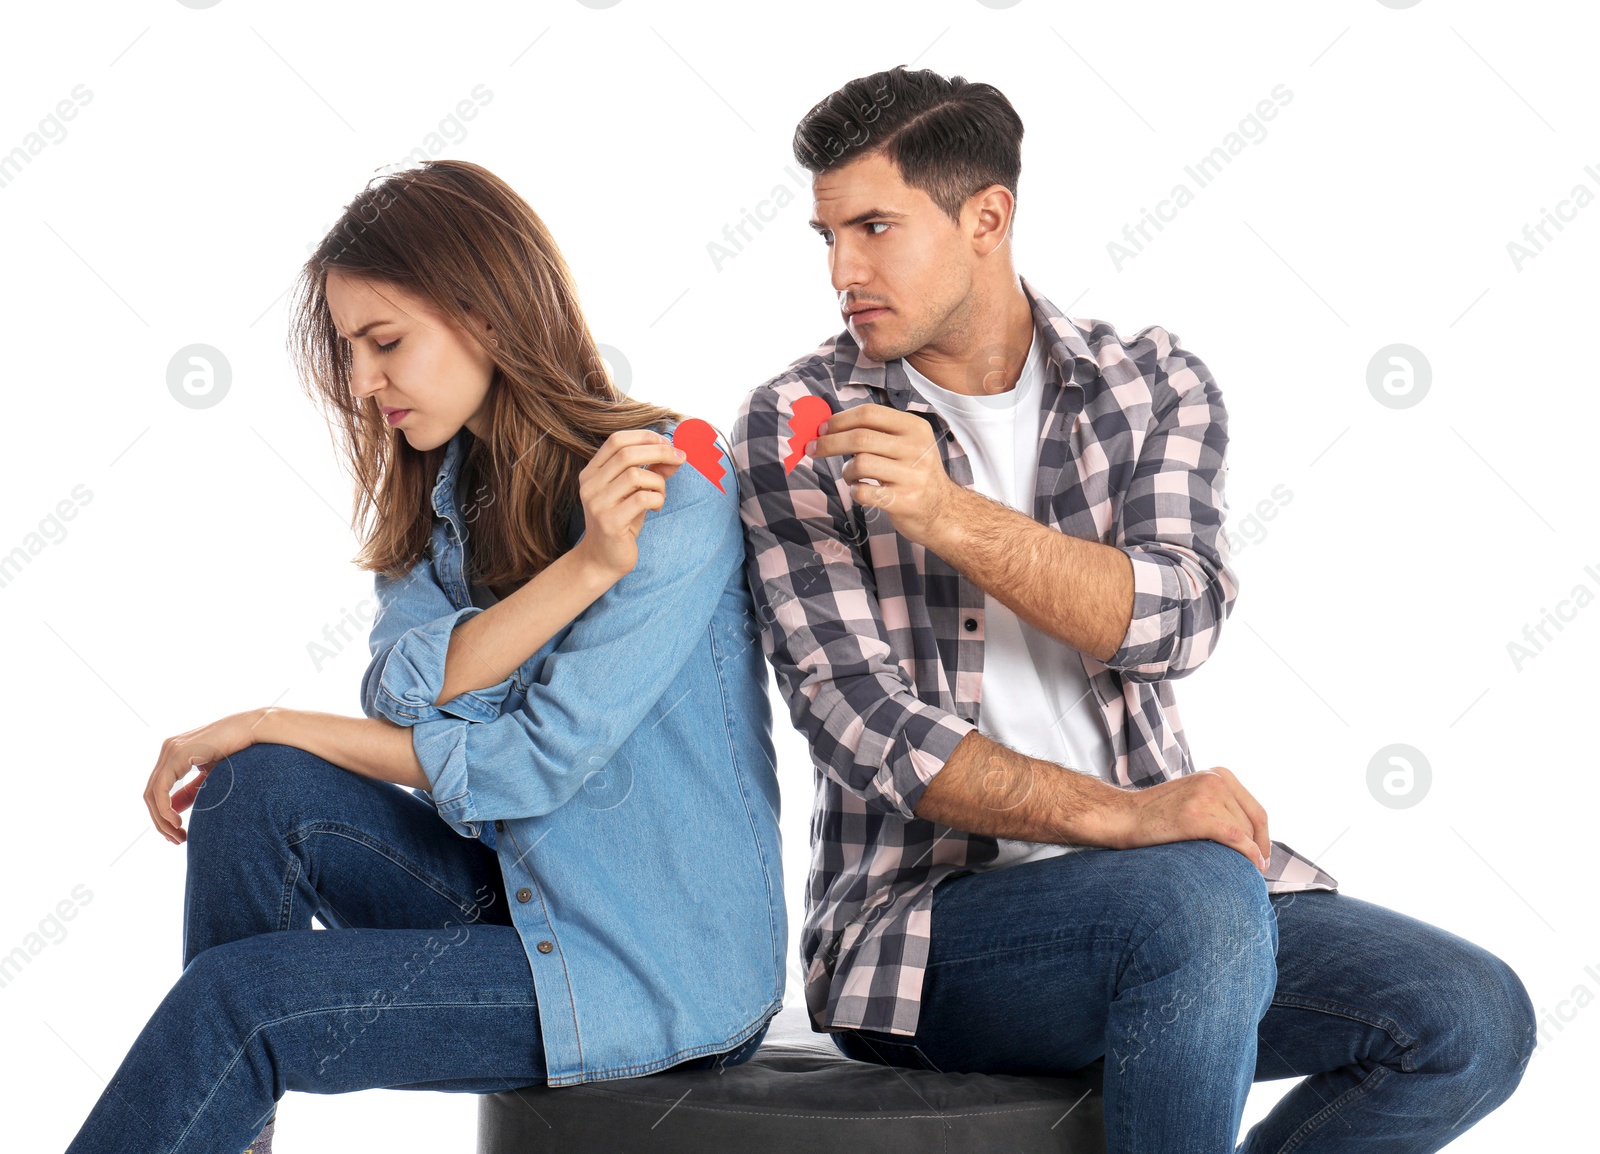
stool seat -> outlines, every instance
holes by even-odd
[[[1057,1076],[958,1074],[881,1066],[844,1057],[828,1035],[812,1031],[803,1008],[793,1005],[774,1017],[760,1050],[744,1064],[715,1071],[664,1072],[647,1076],[556,1088],[538,1084],[479,1097],[478,1154],[532,1154],[537,1151],[703,1153],[822,1154],[905,1154],[907,1150],[977,1151],[996,1150],[1105,1154],[1101,1061],[1078,1072]]]

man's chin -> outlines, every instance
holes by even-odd
[[[872,334],[868,335],[857,335],[856,339],[863,354],[869,358],[883,363],[902,357],[915,349],[905,349],[901,347],[904,342],[884,334]]]

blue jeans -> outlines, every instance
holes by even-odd
[[[1236,1149],[1244,1154],[1422,1154],[1440,1149],[1509,1098],[1536,1044],[1535,1010],[1517,974],[1495,955],[1455,935],[1397,912],[1333,891],[1269,894],[1260,872],[1242,854],[1213,841],[1193,840],[1125,850],[1099,848],[944,880],[934,890],[930,953],[915,1036],[844,1030],[831,1035],[847,1057],[889,1065],[956,1072],[1041,1073],[1073,1071],[1103,1059],[1107,1148],[1111,1154],[1231,1154],[1251,1082],[1301,1077]]]
[[[292,746],[255,746],[213,771],[199,792],[188,822],[182,973],[139,1035],[72,1143],[67,1154],[137,1151],[164,1154],[237,1154],[256,1137],[286,1090],[332,1094],[377,1087],[485,1094],[546,1080],[534,984],[523,943],[510,923],[498,860],[490,848],[453,832],[428,803],[399,786],[358,775]],[[709,1069],[746,1061],[764,1040],[765,1028],[729,1053],[696,1058],[673,1069]],[[329,929],[311,929],[313,914]]]

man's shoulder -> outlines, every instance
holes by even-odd
[[[825,340],[810,352],[796,358],[775,374],[748,390],[739,404],[731,434],[736,456],[749,440],[782,432],[798,398],[809,395],[822,398],[833,412],[868,398],[865,386],[851,382],[860,351],[846,331]]]
[[[1069,318],[1083,335],[1086,342],[1093,351],[1105,348],[1120,349],[1129,352],[1148,346],[1159,355],[1164,355],[1180,342],[1180,338],[1170,330],[1159,324],[1150,324],[1138,329],[1129,337],[1124,337],[1112,321],[1096,317]]]
[[[1034,304],[1035,320],[1046,340],[1053,339],[1064,346],[1069,355],[1094,362],[1103,377],[1112,366],[1120,364],[1136,367],[1147,379],[1158,375],[1162,365],[1176,353],[1186,355],[1178,334],[1158,324],[1148,324],[1125,338],[1113,322],[1094,316],[1079,317],[1066,315],[1030,280],[1023,278],[1024,285]]]
[[[1097,366],[1097,389],[1091,385],[1089,393],[1102,392],[1101,404],[1114,403],[1123,410],[1134,404],[1160,414],[1197,387],[1209,393],[1211,401],[1220,408],[1220,393],[1206,363],[1183,344],[1177,332],[1156,323],[1143,326],[1125,338],[1112,322],[1094,317],[1080,318],[1061,318],[1061,322],[1073,325]]]
[[[1090,354],[1102,367],[1124,358],[1138,363],[1169,358],[1175,351],[1187,352],[1181,348],[1181,337],[1175,332],[1159,324],[1149,324],[1134,331],[1131,336],[1124,336],[1112,321],[1096,317],[1061,317],[1057,323],[1071,325],[1079,335]]]

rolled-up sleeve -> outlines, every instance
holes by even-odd
[[[783,463],[790,452],[788,423],[794,401],[811,391],[801,380],[753,389],[741,404],[732,435],[746,545],[746,574],[762,629],[762,643],[787,702],[793,724],[806,737],[816,766],[873,810],[911,818],[924,790],[975,724],[917,696],[889,643],[872,577],[831,471],[803,453],[789,473]]]
[[[431,792],[439,815],[465,836],[475,837],[480,821],[535,816],[553,811],[568,801],[592,774],[600,771],[665,694],[708,628],[731,575],[741,570],[743,549],[735,490],[727,477],[723,492],[686,463],[667,479],[663,509],[648,511],[639,537],[637,564],[574,620],[564,636],[545,658],[521,705],[489,721],[440,717],[412,725],[413,748],[432,787]]]
[[[439,584],[431,560],[425,557],[398,579],[376,574],[375,593],[378,609],[369,640],[370,661],[362,681],[362,704],[365,715],[407,726],[448,717],[486,722],[497,717],[513,683],[511,675],[487,687],[464,692],[441,704],[436,703],[444,683],[446,657],[452,632],[458,623],[484,611],[475,605],[456,609]]]
[[[1225,529],[1227,418],[1220,391],[1206,365],[1157,326],[1152,329],[1157,349],[1152,419],[1118,515],[1113,542],[1131,558],[1135,597],[1130,623],[1119,648],[1105,664],[1131,681],[1152,681],[1180,677],[1198,668],[1213,651],[1237,595],[1237,577],[1231,566]]]

